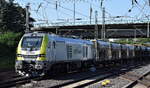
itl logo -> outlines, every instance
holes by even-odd
[[[26,54],[29,55],[36,54],[32,51],[27,51]]]
[[[31,48],[27,48],[27,51],[31,51]]]

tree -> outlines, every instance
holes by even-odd
[[[12,0],[8,2],[4,1],[6,0],[1,0],[0,3],[0,31],[3,32],[9,31],[16,32],[24,32],[25,28],[25,9],[18,5],[19,4],[13,3],[13,2]]]

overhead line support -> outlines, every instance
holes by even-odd
[[[149,38],[150,36],[149,37],[150,32],[149,34],[150,31],[149,26],[149,21],[148,19],[147,28],[147,38]]]
[[[29,7],[30,9],[29,2],[26,6],[26,28],[25,32],[29,32],[30,31],[29,22]]]
[[[101,35],[101,39],[105,40],[106,33],[105,26],[105,7],[103,7],[102,10],[102,24]]]
[[[98,47],[98,41],[97,43],[99,35],[98,26],[97,22],[99,21],[97,21],[98,17],[97,19],[98,13],[99,12],[95,11],[95,34],[94,32],[95,36],[95,46],[96,52],[95,50],[96,56],[96,60],[100,59],[99,58]]]
[[[73,12],[74,16],[73,14],[74,26],[75,24],[75,19],[76,21],[75,16],[75,0],[74,1],[74,14]]]

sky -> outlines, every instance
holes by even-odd
[[[95,11],[99,12],[98,13],[98,20],[102,20],[102,11],[100,1],[102,0],[15,0],[15,2],[24,7],[29,3],[30,3],[30,9],[31,17],[35,18],[37,21],[37,23],[49,23],[51,24],[57,22],[73,22],[73,15],[74,11],[73,7],[74,5],[74,1],[75,1],[75,15],[76,19],[83,19],[81,21],[85,22],[90,20],[90,6],[92,9],[92,19],[94,22],[95,15]],[[119,16],[123,17],[119,19],[141,19],[146,16],[150,15],[150,8],[148,0],[137,0],[138,3],[134,3],[134,5],[132,5],[132,0],[104,0],[103,6],[104,6],[106,11],[105,15],[106,19],[111,19],[109,20],[115,19],[113,18],[117,16]],[[56,1],[57,3],[57,10],[56,7]],[[78,20],[75,22],[79,22],[80,21]],[[132,10],[129,12],[130,8]],[[118,19],[118,18],[114,18],[116,19]]]

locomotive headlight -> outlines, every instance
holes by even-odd
[[[42,62],[37,62],[35,66],[35,69],[39,70],[44,68],[44,63]]]
[[[47,55],[43,54],[39,54],[38,57],[45,57]]]
[[[22,54],[17,54],[17,57],[22,57]]]

